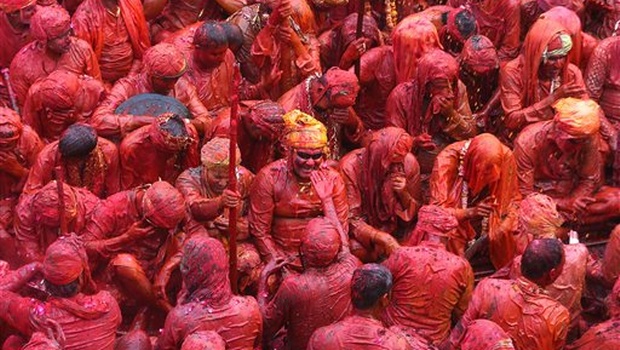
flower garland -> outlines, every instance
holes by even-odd
[[[397,24],[398,20],[398,13],[397,9],[396,0],[384,0],[385,7],[386,21],[386,25],[389,30],[393,29],[396,24]]]

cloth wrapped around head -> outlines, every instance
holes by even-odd
[[[0,11],[2,11],[8,14],[11,13],[16,12],[23,9],[36,3],[36,0],[4,0],[0,2]]]
[[[391,36],[393,44],[394,61],[396,66],[396,71],[398,83],[407,82],[415,78],[416,71],[418,70],[418,59],[428,52],[437,48],[441,49],[440,41],[436,27],[427,19],[417,17],[411,20],[406,18],[397,25],[394,29]]]
[[[356,39],[357,31],[357,25],[358,13],[351,13],[343,20],[340,32],[342,41],[343,49]],[[372,40],[371,48],[374,45],[379,45],[381,42],[381,35],[376,22],[374,18],[364,14],[362,30],[362,37],[367,38]]]
[[[460,55],[460,61],[462,65],[467,67],[476,74],[482,75],[494,70],[499,69],[499,58],[496,50],[492,42],[486,36],[478,35],[474,35],[465,42],[463,49]]]
[[[333,105],[337,96],[338,99],[337,103],[339,108],[349,107],[354,105],[360,89],[359,83],[356,75],[352,72],[335,67],[332,67],[326,71],[320,79],[323,83],[325,87],[325,92]]]
[[[311,220],[306,227],[306,233],[302,240],[300,248],[300,253],[305,267],[324,267],[329,265],[336,258],[341,246],[341,240],[336,228],[329,220],[323,217],[319,217]]]
[[[248,116],[251,126],[256,128],[260,132],[261,136],[269,140],[275,141],[282,133],[284,126],[284,122],[282,116],[286,113],[282,107],[277,103],[270,100],[263,100],[249,107]]]
[[[443,208],[435,205],[426,205],[421,207],[418,213],[418,221],[415,230],[422,240],[427,235],[433,235],[441,237],[448,237],[450,232],[458,227],[459,223],[455,216]]]
[[[180,116],[173,113],[166,113],[157,117],[153,122],[150,129],[149,134],[155,145],[167,150],[179,151],[184,150],[193,142],[186,128],[184,120]]]
[[[230,138],[215,137],[204,145],[201,150],[201,161],[204,166],[208,168],[223,167],[228,167],[230,159]],[[239,148],[236,144],[236,167],[241,163],[241,153]]]
[[[193,333],[186,337],[181,346],[181,350],[201,350],[205,349],[214,350],[226,350],[226,343],[220,335],[214,331],[199,331],[194,333]]]
[[[525,234],[531,234],[534,239],[543,238],[555,238],[558,230],[564,222],[563,217],[558,213],[555,201],[547,195],[536,193],[529,195],[521,201],[518,213],[518,223],[519,231]]]
[[[143,198],[143,213],[145,218],[153,224],[158,227],[169,229],[175,228],[185,217],[185,203],[184,198],[180,192],[168,182],[162,181],[157,181],[150,186],[146,191]]]
[[[189,239],[184,246],[181,264],[182,277],[188,293],[185,303],[192,301],[205,301],[215,305],[227,302],[231,296],[228,262],[228,256],[221,242],[204,234],[198,234]]]
[[[57,38],[68,33],[71,28],[71,19],[69,14],[63,7],[57,6],[47,6],[40,8],[35,12],[30,21],[30,29],[32,37],[36,40],[41,41],[45,41]]]
[[[21,136],[23,132],[23,125],[20,116],[13,110],[8,108],[0,107],[0,149],[9,148],[13,148]]]
[[[499,180],[502,172],[503,152],[503,145],[494,135],[486,133],[479,135],[472,139],[469,149],[464,158],[464,175],[468,182],[470,189],[474,195],[478,194],[484,187],[493,183]]]
[[[463,7],[459,7],[448,12],[445,26],[441,27],[440,34],[442,38],[447,34],[451,36],[459,42],[462,43],[475,33],[477,30],[477,25],[475,17],[471,11]]]
[[[60,227],[60,218],[58,200],[58,192],[56,180],[53,180],[37,191],[33,199],[31,208],[37,222],[42,225],[49,227]],[[67,222],[70,222],[77,216],[78,204],[76,196],[72,187],[64,183],[63,190],[64,206],[65,204],[64,212]]]
[[[282,142],[288,148],[300,149],[305,148],[310,149],[325,148],[327,145],[327,131],[324,125],[313,117],[298,110],[294,110],[285,114],[283,117],[285,127]]]
[[[68,71],[62,70],[56,70],[48,76],[40,81],[37,86],[36,97],[41,107],[53,110],[64,110],[73,109],[81,115],[90,115],[98,105],[105,91],[105,87],[100,81],[88,77],[84,77]]]
[[[43,274],[45,279],[49,282],[55,285],[60,286],[66,285],[76,280],[82,275],[84,279],[84,286],[92,287],[92,279],[88,263],[88,258],[81,239],[76,234],[70,234],[59,238],[47,248],[43,264]]]
[[[183,75],[187,69],[187,61],[184,55],[174,45],[166,43],[160,43],[148,49],[145,53],[143,61],[144,67],[149,76],[172,79],[177,78]]]
[[[554,106],[556,113],[554,119],[556,127],[568,134],[576,138],[587,137],[598,133],[600,126],[600,117],[602,110],[596,102],[590,99],[585,100],[574,98],[565,98],[558,101]]]

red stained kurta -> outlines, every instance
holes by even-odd
[[[0,45],[0,67],[5,69],[9,67],[13,58],[22,47],[33,40],[30,34],[29,28],[23,29],[17,29],[13,28],[4,12],[0,12],[0,41],[3,45]]]
[[[616,128],[620,130],[620,60],[615,59],[620,53],[620,36],[614,36],[601,41],[591,56],[585,76],[586,86],[589,96],[600,104],[606,116],[612,123],[616,124]]]
[[[189,26],[204,18],[206,14],[204,10],[211,1],[201,0],[184,1],[178,0],[170,0],[166,5],[166,6],[162,12],[152,23],[150,28],[154,44],[155,43],[161,42],[172,34]]]
[[[436,345],[442,342],[449,335],[452,319],[457,320],[465,312],[473,290],[474,278],[473,271],[469,263],[464,259],[448,252],[440,244],[423,241],[420,246],[412,247],[401,247],[392,254],[384,264],[392,273],[394,282],[390,304],[385,310],[382,317],[387,325],[393,325],[398,324],[413,328],[432,343]]]

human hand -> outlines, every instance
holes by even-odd
[[[292,6],[290,2],[290,0],[281,0],[279,5],[278,8],[282,21],[288,21],[287,17],[291,16],[293,15],[293,11]]]
[[[273,258],[267,263],[263,269],[262,274],[265,278],[280,270],[286,265],[290,263],[294,260],[294,257],[289,256],[285,257],[278,256]]]
[[[399,172],[400,173],[392,173],[390,176],[391,183],[392,185],[392,189],[395,193],[399,194],[403,192],[405,190],[407,183],[406,176],[405,178],[404,174]]]
[[[414,143],[413,141],[414,148],[420,148],[424,150],[430,151],[435,149],[437,147],[435,143],[433,141],[431,135],[427,133],[424,133],[414,137]]]
[[[154,233],[155,232],[155,228],[151,225],[143,226],[143,221],[139,221],[132,224],[132,226],[127,230],[127,234],[133,239],[136,240],[144,238]]]
[[[317,195],[323,202],[332,196],[334,187],[334,181],[330,177],[328,171],[325,169],[314,170],[310,175],[310,179],[314,190]]]
[[[278,36],[280,40],[284,43],[291,43],[292,37],[294,35],[296,35],[291,27],[286,25],[281,25],[279,28],[278,32]]]
[[[367,38],[361,37],[352,41],[347,47],[341,58],[348,61],[352,61],[356,60],[369,49],[369,43]]]
[[[228,189],[225,189],[222,194],[221,197],[221,202],[224,207],[231,208],[236,208],[240,206],[241,202],[241,197],[240,193],[236,191],[232,191]]]
[[[586,210],[588,206],[589,205],[597,201],[596,200],[596,199],[592,197],[587,196],[585,197],[581,197],[577,199],[573,202],[573,210],[575,213],[582,214],[586,213]]]
[[[0,152],[0,169],[8,173],[19,176],[25,175],[28,171],[18,160],[16,155],[12,152]]]
[[[570,97],[579,98],[583,96],[586,92],[583,86],[575,83],[568,83],[570,84],[565,84],[561,86],[553,93],[556,100]]]
[[[485,217],[489,217],[492,212],[495,205],[493,204],[494,199],[493,197],[489,197],[483,201],[476,206],[471,208],[467,208],[467,218]]]
[[[396,239],[394,237],[387,233],[381,233],[383,234],[379,234],[376,238],[375,243],[383,248],[383,252],[388,256],[392,254],[394,251],[400,247],[400,245]]]
[[[434,96],[432,99],[431,106],[433,114],[438,115],[442,115],[447,117],[451,116],[455,113],[454,106],[454,101],[452,98],[448,98],[443,96]]]

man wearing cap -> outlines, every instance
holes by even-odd
[[[312,185],[310,176],[313,172],[320,171],[334,184],[331,196],[338,218],[347,233],[348,231],[348,207],[344,183],[341,176],[334,170],[325,166],[324,162],[327,157],[327,135],[325,126],[311,116],[297,110],[293,110],[284,115],[285,130],[281,141],[287,149],[287,158],[270,163],[257,174],[250,195],[250,210],[249,217],[250,233],[255,239],[256,245],[264,260],[269,261],[273,259],[291,257],[295,258],[294,266],[301,267],[299,256],[299,247],[304,236],[307,223],[313,218],[323,214],[323,205]]]
[[[59,6],[47,6],[39,9],[31,18],[30,31],[34,41],[28,44],[17,53],[12,61],[10,69],[11,84],[20,105],[24,105],[29,88],[38,80],[45,77],[55,70],[62,69],[81,75],[83,73],[101,81],[101,75],[98,62],[92,49],[88,43],[73,36],[69,15],[65,9]]]
[[[450,232],[458,228],[458,221],[451,213],[438,206],[424,206],[420,210],[414,236],[423,239],[418,247],[400,247],[383,263],[393,275],[394,281],[390,303],[381,316],[386,326],[399,325],[411,327],[435,345],[441,343],[449,334],[452,322],[458,320],[466,310],[473,290],[474,278],[473,271],[468,261],[447,251],[446,245]]]
[[[72,125],[61,135],[60,140],[51,143],[44,147],[31,169],[23,191],[27,194],[32,193],[41,188],[57,177],[55,170],[59,165],[63,173],[63,180],[67,185],[86,189],[100,198],[104,198],[118,192],[120,171],[119,156],[117,146],[104,138],[98,137],[96,132],[90,125],[78,123]]]
[[[121,78],[126,76],[131,72],[137,72],[139,68],[139,61],[143,59],[146,50],[151,46],[147,24],[142,4],[139,0],[85,0],[79,6],[73,16],[72,21],[76,36],[90,44],[99,62],[103,80],[109,84],[113,84]]]
[[[164,261],[170,258],[170,252],[177,250],[179,226],[185,218],[185,201],[180,192],[167,182],[159,181],[149,185],[117,193],[104,200],[93,212],[81,233],[85,243],[85,247],[91,258],[91,266],[102,267],[108,263],[114,277],[113,281],[117,283],[128,298],[133,298],[151,305],[157,305],[167,311],[171,306],[156,299],[151,283],[154,277],[164,265]]]
[[[161,43],[148,49],[145,54],[140,72],[117,81],[104,101],[98,106],[89,123],[93,125],[101,136],[108,138],[123,138],[130,132],[140,127],[150,124],[155,118],[154,116],[116,115],[115,110],[124,102],[134,96],[145,93],[154,93],[174,97],[187,107],[194,118],[201,120],[200,125],[206,125],[210,119],[208,112],[198,97],[195,87],[184,80],[180,80],[187,70],[187,61],[182,52],[171,44]]]
[[[514,154],[517,165],[517,173],[520,193],[524,196],[534,192],[541,192],[553,198],[561,214],[570,221],[579,221],[583,223],[593,223],[605,221],[618,216],[620,212],[620,189],[612,187],[602,187],[602,159],[598,149],[601,109],[595,101],[566,98],[555,103],[555,115],[552,120],[533,124],[522,131],[515,141],[515,149]]]
[[[117,302],[110,293],[103,291],[93,294],[85,294],[94,291],[87,256],[80,239],[73,234],[61,238],[47,248],[42,267],[46,290],[49,294],[48,299],[44,302],[31,298],[22,297],[14,293],[0,290],[0,318],[19,332],[21,336],[29,337],[34,333],[54,334],[58,338],[63,339],[63,349],[113,350],[117,328],[121,322],[121,313]]]

